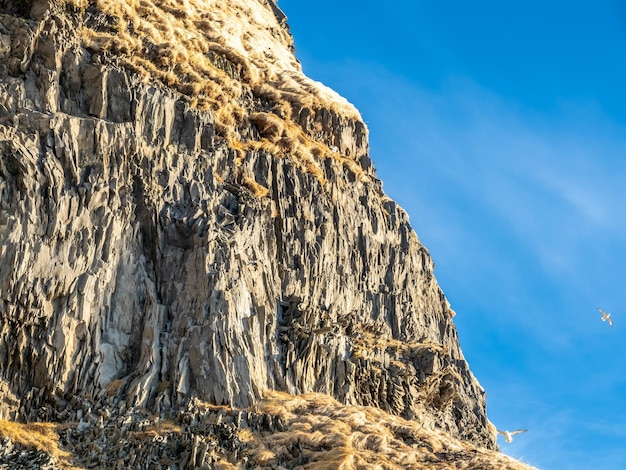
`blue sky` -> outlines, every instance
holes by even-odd
[[[279,0],[295,38],[296,52],[307,75],[333,88],[357,106],[370,130],[371,155],[386,192],[407,210],[417,234],[436,260],[436,276],[455,310],[462,349],[472,370],[486,390],[489,417],[500,429],[528,428],[509,445],[500,440],[501,451],[546,470],[626,469],[626,221],[626,60],[626,3],[607,0],[586,1],[518,2],[485,1],[461,2],[344,0],[310,2]],[[614,328],[601,321],[596,306],[613,313]]]

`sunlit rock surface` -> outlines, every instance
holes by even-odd
[[[347,405],[369,405],[481,447],[496,449],[495,436],[485,414],[485,395],[462,356],[452,318],[454,314],[433,275],[433,262],[412,229],[403,210],[383,193],[369,157],[366,128],[355,109],[332,91],[302,75],[282,13],[271,0],[116,1],[0,1],[0,419],[59,421],[78,418],[74,396],[88,397],[97,409],[143,409],[163,418],[186,408],[191,400],[246,409],[255,405],[267,390],[295,393],[322,392]]]

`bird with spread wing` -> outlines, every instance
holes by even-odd
[[[611,314],[599,308],[596,309],[602,314],[602,321],[608,321],[609,324],[612,328],[613,326],[613,322],[611,318]]]
[[[523,429],[519,430],[511,431],[504,430],[506,431],[497,430],[497,434],[498,433],[504,436],[507,443],[509,443],[513,441],[513,437],[511,436],[525,432],[527,432],[527,430]]]

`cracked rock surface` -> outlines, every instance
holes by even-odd
[[[78,31],[100,14],[97,1],[82,10],[57,1],[0,2],[0,418],[31,421],[69,419],[64,407],[77,395],[102,404],[103,397],[115,397],[109,406],[147,409],[156,416],[170,416],[194,398],[210,404],[247,408],[255,405],[268,389],[297,394],[320,391],[350,405],[369,405],[486,448],[497,448],[485,411],[485,395],[463,357],[452,318],[454,314],[433,275],[434,263],[411,227],[404,211],[384,195],[369,158],[365,124],[338,109],[313,107],[301,101],[291,103],[291,117],[279,125],[316,137],[311,170],[298,157],[313,145],[303,138],[279,155],[269,146],[249,144],[264,134],[259,119],[244,119],[229,133],[216,124],[217,109],[202,110],[178,90],[137,74],[111,54],[86,45]],[[240,105],[252,115],[271,105],[243,80]],[[264,8],[273,15],[275,29],[284,35],[283,21],[274,2],[243,0],[232,3]],[[292,54],[288,42],[280,54]],[[330,149],[326,159],[318,148]],[[211,56],[224,69],[224,60]]]

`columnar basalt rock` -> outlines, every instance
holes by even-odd
[[[153,37],[126,51],[122,41],[130,31],[147,31],[149,21],[198,26],[190,12],[186,18],[169,0],[141,2],[141,19],[111,15],[117,1],[16,1],[0,0],[0,417],[32,420],[45,405],[79,394],[100,401],[104,396],[165,415],[194,397],[213,404],[249,407],[273,388],[291,393],[324,392],[347,404],[371,405],[488,448],[497,447],[486,417],[484,393],[463,359],[452,318],[454,314],[433,275],[434,262],[413,231],[404,210],[384,195],[368,155],[367,131],[356,110],[326,88],[304,77],[293,55],[291,39],[274,2],[189,0],[189,11],[205,11],[204,30],[190,30],[202,58],[184,59],[188,82],[168,84],[166,72],[181,73],[160,51],[178,48],[179,32],[155,45]],[[215,37],[227,22],[239,33]],[[199,89],[194,75],[211,82],[213,88]],[[213,92],[232,98],[232,102],[214,98]],[[140,2],[120,2],[134,9]]]

